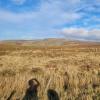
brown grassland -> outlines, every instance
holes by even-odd
[[[50,88],[55,89],[58,93],[60,97],[61,100],[100,100],[100,45],[99,43],[95,44],[84,43],[68,44],[67,42],[62,45],[52,46],[39,46],[41,45],[34,46],[30,45],[28,46],[22,45],[19,43],[14,44],[12,43],[1,43],[0,46],[0,100],[6,100],[9,96],[12,91],[15,90],[16,92],[12,98],[12,100],[22,100],[23,97],[25,93],[25,91],[28,87],[28,80],[32,78],[37,78],[39,81],[41,85],[38,90],[38,95],[40,99],[38,100],[47,100],[47,94],[45,91],[47,84],[51,77],[52,79],[48,88]],[[67,71],[69,78],[68,88],[66,92],[64,92],[63,88],[63,84],[64,84],[63,80],[64,72]]]

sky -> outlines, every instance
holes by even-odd
[[[63,38],[79,40],[93,40],[100,41],[100,0],[0,0],[0,40],[23,39],[34,39],[53,38]]]

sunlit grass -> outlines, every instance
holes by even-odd
[[[39,92],[38,93],[40,100],[47,100],[47,96],[45,92],[46,87],[51,77],[53,79],[52,80],[48,88],[50,88],[55,89],[58,93],[61,99],[62,100],[100,100],[100,52],[100,48],[98,47],[89,48],[85,47],[75,48],[69,48],[65,46],[53,47],[37,48],[29,47],[13,47],[13,48],[9,46],[8,48],[6,47],[2,47],[0,53],[0,100],[6,100],[7,98],[13,90],[16,90],[16,92],[12,99],[13,100],[22,100],[23,97],[25,93],[25,91],[28,86],[27,81],[28,83],[28,80],[34,77],[38,79],[41,85],[39,88]],[[67,72],[69,77],[68,84],[68,88],[65,93],[63,88],[64,82],[63,77],[64,79],[64,73]]]

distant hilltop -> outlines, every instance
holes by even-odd
[[[48,38],[46,39],[29,40],[6,40],[0,41],[0,44],[5,45],[12,45],[27,46],[35,46],[37,47],[44,46],[42,47],[47,46],[100,46],[100,42],[86,41],[71,40],[69,40],[62,38]]]

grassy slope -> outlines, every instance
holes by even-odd
[[[14,96],[13,95],[13,100],[17,99],[21,100],[25,93],[25,91],[28,86],[27,87],[27,82],[30,78],[35,77],[41,82],[41,86],[39,89],[39,97],[43,100],[47,100],[47,97],[44,91],[46,87],[47,83],[51,76],[53,76],[52,82],[50,84],[49,88],[51,88],[56,89],[60,96],[61,100],[100,100],[100,49],[100,44],[98,43],[81,42],[77,41],[69,41],[54,39],[48,39],[50,40],[36,41],[7,41],[0,44],[0,81],[1,79],[0,83],[0,100],[4,100],[10,95],[11,91],[16,90],[16,92]],[[67,71],[70,78],[69,79],[68,83],[69,87],[66,93],[63,90],[63,82],[64,72]]]

